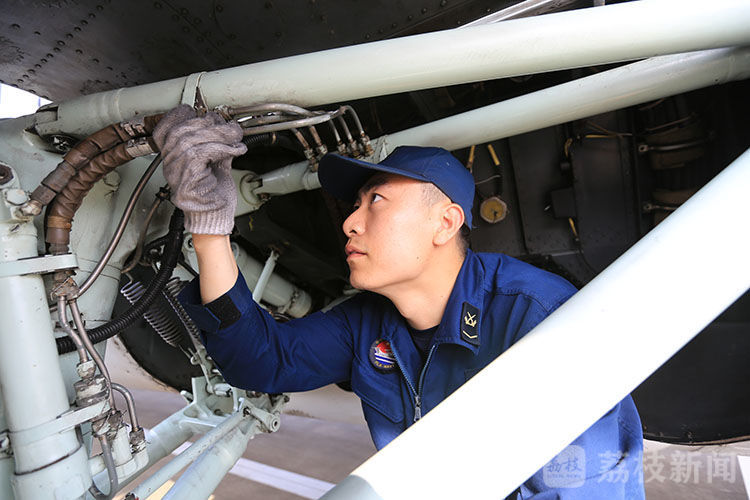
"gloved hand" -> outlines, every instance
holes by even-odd
[[[185,213],[185,229],[194,234],[230,234],[234,225],[234,216],[237,200],[236,188],[230,172],[232,159],[247,152],[247,148],[241,141],[243,135],[241,127],[235,122],[227,122],[216,113],[211,112],[198,118],[194,109],[188,105],[180,105],[169,112],[158,124],[153,133],[153,139],[163,155],[163,173],[171,189],[173,203]]]

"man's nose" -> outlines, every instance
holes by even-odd
[[[346,236],[349,236],[355,234],[361,234],[364,230],[364,226],[361,214],[360,206],[352,212],[343,223],[342,228]]]

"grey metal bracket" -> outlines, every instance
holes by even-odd
[[[186,78],[181,100],[181,104],[188,104],[197,108],[207,109],[204,98],[200,91],[200,81],[205,72],[189,74]]]
[[[75,254],[66,254],[62,255],[48,255],[0,263],[0,278],[33,274],[40,274],[47,273],[63,269],[69,269],[78,267],[77,259]]]
[[[71,429],[80,424],[93,419],[109,410],[109,403],[105,400],[95,404],[62,414],[57,418],[28,429],[11,433],[10,439],[14,445],[24,446],[35,442],[48,436],[62,432]]]

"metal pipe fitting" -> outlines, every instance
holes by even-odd
[[[89,338],[83,323],[83,320],[79,309],[76,300],[69,300],[68,302],[73,318],[74,323],[77,329],[81,340],[99,369],[100,373],[105,379],[107,390],[107,397],[111,410],[115,409],[114,395],[112,389],[110,374],[102,358]]]
[[[128,389],[124,386],[120,384],[112,382],[111,385],[113,389],[122,394],[126,402],[127,407],[129,416],[131,423],[131,427],[134,432],[142,428],[139,425],[137,416],[136,411],[134,399],[132,395]]]

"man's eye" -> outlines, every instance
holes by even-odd
[[[371,204],[372,203],[374,203],[382,199],[382,196],[376,193],[373,193],[372,198]]]

